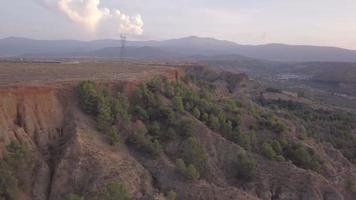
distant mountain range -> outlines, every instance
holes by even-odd
[[[244,57],[248,57],[266,60],[279,61],[305,62],[314,61],[331,62],[329,61],[344,62],[356,62],[356,51],[333,47],[311,46],[275,44],[257,45],[240,45],[233,42],[208,38],[202,38],[193,36],[184,38],[160,41],[127,41],[127,47],[124,54],[126,57],[142,59],[177,59],[195,57],[202,57],[206,58],[213,57],[227,58],[231,59],[235,57],[239,58]],[[11,38],[0,39],[0,57],[92,57],[115,58],[120,56],[121,48],[121,40],[102,40],[88,41],[66,40],[37,40],[11,37]]]

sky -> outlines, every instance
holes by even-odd
[[[123,32],[132,40],[159,40],[184,37],[193,35],[228,40],[243,44],[254,44],[277,43],[334,46],[352,49],[356,49],[356,0],[351,0],[0,0],[0,38],[13,36],[40,39],[75,39],[79,40],[112,39],[118,39]]]

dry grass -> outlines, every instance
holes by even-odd
[[[127,63],[123,64],[118,62],[104,62],[70,63],[66,64],[54,63],[20,63],[0,62],[0,86],[19,85],[33,85],[62,82],[84,80],[140,80],[144,78],[159,74],[166,73],[170,68],[166,66],[141,63],[142,64]]]

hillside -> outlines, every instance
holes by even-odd
[[[4,199],[72,200],[77,199],[193,199],[267,199],[310,199],[351,200],[356,198],[355,167],[356,152],[355,145],[356,116],[343,111],[328,109],[309,103],[301,98],[274,98],[276,92],[255,87],[254,81],[249,81],[247,75],[209,69],[205,66],[186,65],[175,68],[162,65],[132,64],[122,67],[117,63],[88,63],[84,64],[28,64],[16,67],[12,64],[1,64],[0,105],[0,197]],[[11,80],[13,72],[19,75],[19,80]],[[24,73],[31,79],[19,82]],[[95,69],[102,72],[95,74]]]

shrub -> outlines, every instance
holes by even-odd
[[[193,166],[195,165],[190,164],[187,166],[184,161],[183,159],[177,159],[176,162],[176,171],[181,175],[187,179],[191,181],[195,181],[195,180],[199,179],[200,176],[198,170]]]
[[[198,180],[200,176],[198,170],[193,166],[195,165],[189,164],[187,168],[186,169],[186,175],[188,179],[189,180],[194,181]]]
[[[159,138],[161,129],[160,126],[160,124],[156,121],[155,121],[150,125],[149,130],[150,135],[152,135],[158,138]]]
[[[125,122],[129,122],[131,117],[128,112],[129,106],[130,105],[128,100],[127,96],[121,93],[118,93],[116,97],[113,101],[112,108],[113,114],[116,118],[118,117]]]
[[[194,107],[192,113],[195,118],[199,119],[201,115],[200,110],[196,107]]]
[[[183,147],[183,157],[186,162],[190,164],[193,164],[199,170],[200,174],[204,176],[207,174],[208,170],[207,165],[208,167],[207,160],[207,156],[205,153],[203,148],[195,137],[190,137],[184,142]]]
[[[183,159],[177,159],[176,162],[176,170],[179,174],[183,175],[185,174],[186,166],[186,165]]]
[[[315,154],[313,150],[306,147],[300,144],[290,144],[286,147],[285,152],[285,157],[289,159],[297,166],[306,169],[316,170],[315,171],[319,170],[321,162],[319,157]]]
[[[114,182],[107,184],[103,190],[101,195],[103,200],[130,200],[131,198],[129,194],[123,184],[118,181],[114,181]]]
[[[66,200],[84,200],[84,197],[81,196],[76,194],[69,194]]]
[[[94,82],[90,81],[84,81],[80,82],[76,89],[78,95],[80,99],[80,105],[83,111],[90,114],[96,114],[97,105],[97,101],[98,93]]]
[[[271,143],[271,147],[273,148],[274,152],[276,152],[277,155],[281,155],[282,154],[282,150],[283,150],[281,145],[278,140],[273,140]]]
[[[162,149],[160,144],[158,140],[157,139],[153,139],[148,135],[147,134],[147,130],[145,129],[139,129],[130,137],[130,141],[136,148],[145,152],[151,155],[155,158],[157,158],[160,154]]]
[[[23,146],[18,143],[14,141],[11,141],[9,145],[6,146],[6,150],[8,151],[9,155],[7,157],[8,162],[9,160],[10,159],[15,161],[19,161],[22,160],[26,158],[26,152]]]
[[[175,130],[174,129],[170,127],[169,129],[168,127],[168,129],[165,133],[163,137],[165,138],[163,139],[167,139],[170,140],[176,138],[177,135]]]
[[[255,160],[251,158],[244,154],[240,154],[238,157],[238,158],[235,165],[236,169],[236,174],[237,178],[241,179],[244,181],[251,181],[255,176],[256,164]]]
[[[140,120],[144,121],[148,121],[149,120],[149,116],[147,112],[147,111],[140,106],[136,105],[134,109],[134,113],[137,115]]]
[[[19,190],[18,185],[18,181],[12,171],[13,169],[9,166],[4,161],[0,160],[0,199],[9,200],[14,200],[18,199]]]
[[[236,101],[232,100],[233,99],[229,99],[225,101],[224,104],[224,110],[228,112],[232,112],[236,111],[237,108]]]
[[[276,153],[270,144],[265,142],[265,144],[264,142],[261,148],[262,154],[267,158],[271,160],[275,159],[277,155]]]
[[[97,121],[97,125],[99,130],[102,131],[106,131],[111,127],[114,122],[114,118],[113,116],[112,109],[111,111],[112,105],[110,99],[102,94],[102,95],[99,96],[98,101],[98,105],[97,112],[98,110]]]
[[[181,136],[188,137],[193,135],[195,128],[195,123],[190,119],[184,118],[186,119],[182,119],[179,123],[179,131]]]
[[[234,131],[237,135],[237,144],[244,148],[246,150],[251,150],[252,146],[252,139],[250,135],[249,134],[241,133],[240,134],[239,129],[235,129]]]
[[[233,129],[232,122],[230,120],[226,120],[228,121],[223,122],[221,128],[221,130],[225,135],[230,136],[232,133]]]
[[[166,200],[176,200],[177,196],[176,192],[172,191],[174,190],[169,190],[171,191],[167,192],[166,196]]]
[[[155,93],[157,92],[161,92],[162,90],[163,82],[161,78],[159,77],[155,77],[155,78],[151,80],[151,81],[147,83],[147,88],[151,91]]]
[[[114,126],[112,126],[107,132],[108,137],[110,145],[115,145],[119,144],[121,140],[118,129]]]
[[[178,96],[174,97],[172,101],[173,105],[173,107],[176,111],[181,112],[185,111],[184,110],[183,102],[182,97]]]
[[[217,131],[215,130],[219,130],[220,127],[220,123],[218,118],[212,114],[210,114],[209,117],[208,126],[214,130]]]

